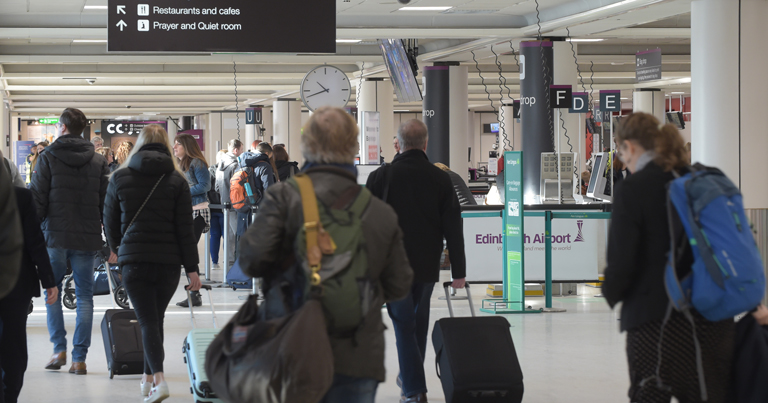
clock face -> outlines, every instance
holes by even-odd
[[[348,103],[351,93],[351,85],[347,76],[344,72],[333,66],[323,65],[315,68],[308,73],[304,78],[301,85],[301,96],[302,100],[309,110],[313,111],[320,107],[326,106],[335,107],[344,107]]]

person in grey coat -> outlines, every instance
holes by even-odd
[[[413,276],[406,254],[396,214],[392,208],[377,198],[371,198],[370,203],[361,217],[369,267],[370,279],[378,286],[374,298],[361,326],[351,335],[330,335],[334,359],[335,376],[333,385],[321,402],[326,403],[347,402],[374,403],[378,383],[384,381],[384,326],[382,322],[381,307],[384,302],[402,299],[409,293]],[[316,110],[303,128],[302,153],[307,162],[303,172],[311,178],[318,201],[331,206],[356,186],[356,170],[353,163],[357,149],[358,128],[353,118],[342,109],[323,107]],[[304,224],[302,201],[299,191],[288,181],[269,186],[253,226],[248,229],[240,243],[241,254],[239,260],[244,272],[249,276],[265,278],[267,284],[282,272],[282,265],[294,257],[294,240]]]

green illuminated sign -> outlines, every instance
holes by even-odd
[[[59,118],[41,118],[43,119],[38,119],[38,123],[40,124],[47,125],[54,125],[58,123],[59,122]]]
[[[504,155],[505,166],[503,171],[505,186],[505,207],[503,213],[505,232],[504,247],[506,259],[504,261],[504,300],[508,303],[508,307],[515,310],[525,310],[524,300],[525,295],[523,263],[524,259],[524,224],[523,215],[524,211],[523,194],[522,151],[506,151]]]

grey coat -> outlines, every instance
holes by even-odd
[[[371,378],[383,381],[385,376],[384,359],[384,328],[381,315],[381,307],[384,302],[402,299],[408,294],[412,283],[413,273],[407,258],[397,217],[393,209],[377,198],[373,198],[362,218],[371,276],[378,285],[375,300],[355,338],[332,337],[331,342],[334,353],[335,373],[356,377]],[[273,277],[281,271],[281,266],[294,255],[294,241],[298,232],[303,227],[303,211],[300,193],[288,183],[279,183],[270,187],[266,194],[254,223],[244,235],[240,243],[241,254],[239,260],[245,273],[254,277]],[[351,186],[356,186],[355,176],[341,168],[319,167],[306,171],[313,182],[318,199],[327,205],[331,205]]]

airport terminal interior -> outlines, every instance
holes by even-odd
[[[395,157],[398,126],[412,119],[424,121],[430,133],[426,154],[432,162],[443,162],[464,181],[472,195],[471,206],[461,206],[471,308],[464,289],[447,289],[455,316],[500,316],[507,319],[523,375],[525,403],[626,403],[630,382],[620,309],[611,309],[602,293],[615,175],[607,174],[617,162],[616,129],[629,114],[642,111],[678,128],[693,161],[720,168],[740,190],[761,253],[768,253],[768,161],[761,150],[768,149],[764,117],[768,108],[765,41],[768,36],[768,1],[752,0],[288,0],[273,1],[216,0],[0,0],[0,148],[25,179],[31,174],[25,159],[40,142],[54,142],[60,115],[65,108],[79,108],[88,119],[83,138],[100,137],[113,151],[155,122],[166,129],[171,140],[179,134],[191,134],[210,164],[231,139],[240,139],[249,150],[254,140],[284,145],[291,161],[305,163],[301,150],[302,127],[319,106],[343,107],[359,124],[358,184]],[[96,296],[87,376],[43,369],[53,352],[48,333],[44,298],[36,298],[27,323],[29,361],[19,402],[139,402],[139,375],[110,375],[100,326],[105,310],[115,309],[115,296]],[[207,291],[202,291],[203,305],[194,309],[197,328],[224,327],[253,291],[227,285],[228,264],[211,260],[207,233],[198,244],[201,280],[212,285],[213,319]],[[208,401],[192,396],[182,344],[193,326],[188,310],[174,303],[186,298],[183,276],[165,316],[165,373],[171,394],[167,402]],[[450,316],[442,281],[451,281],[450,263],[446,262],[431,297],[430,327],[424,367],[430,402],[446,402],[431,340],[434,322]],[[400,402],[398,357],[393,323],[384,308],[387,380],[379,385],[376,402]],[[75,309],[63,309],[70,349],[75,323]],[[490,367],[499,356],[482,357]]]

